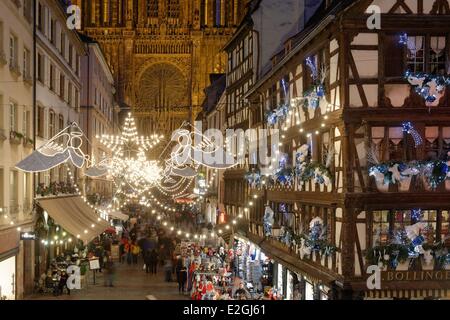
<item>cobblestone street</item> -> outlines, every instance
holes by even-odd
[[[177,300],[188,299],[188,295],[182,295],[178,294],[178,287],[176,282],[165,282],[162,268],[159,270],[157,275],[146,274],[142,269],[143,264],[141,259],[137,265],[117,264],[117,272],[115,276],[114,287],[105,287],[103,283],[103,273],[96,273],[96,285],[93,284],[93,274],[89,271],[89,278],[87,287],[80,290],[72,290],[70,296],[66,292],[62,295],[55,297],[51,293],[39,294],[27,297],[27,299],[36,300]]]

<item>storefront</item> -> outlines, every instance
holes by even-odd
[[[16,256],[14,255],[0,260],[0,300],[15,300],[16,296]]]
[[[314,279],[305,274],[303,275],[294,271],[282,264],[276,261],[273,268],[274,276],[274,283],[273,285],[275,293],[286,300],[328,300],[329,296],[330,288],[324,285],[316,279]]]
[[[235,272],[237,276],[245,281],[249,289],[253,292],[259,294],[266,292],[268,288],[273,286],[273,264],[269,257],[264,254],[258,246],[242,237],[235,237],[234,247],[235,257]]]

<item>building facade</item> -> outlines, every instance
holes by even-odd
[[[449,279],[448,274],[449,218],[448,183],[448,94],[449,54],[448,1],[327,1],[302,32],[286,41],[284,49],[272,57],[272,68],[246,93],[251,105],[251,127],[261,126],[281,134],[279,153],[273,154],[272,175],[263,178],[258,168],[249,168],[247,202],[251,220],[246,236],[282,265],[280,281],[286,283],[285,269],[299,274],[301,296],[305,299],[353,299],[390,298],[401,299],[448,298]],[[377,5],[381,11],[382,29],[367,27],[369,5]],[[369,266],[381,280],[379,288],[369,277]],[[424,28],[423,19],[434,21]],[[427,85],[430,91],[422,90]]]
[[[85,46],[77,32],[67,27],[66,1],[37,0],[36,5],[36,105],[36,117],[35,122],[36,148],[43,146],[61,131],[69,132],[71,123],[80,124],[80,96],[82,91],[80,58],[87,53]],[[52,169],[37,174],[36,196],[48,196],[74,192],[75,184],[82,186],[82,182],[79,171],[70,163],[68,162]],[[55,245],[51,249],[40,242],[36,249],[36,272],[42,273],[51,259],[63,249]],[[36,225],[40,225],[45,213],[41,207],[37,205],[37,212],[39,216]],[[36,231],[42,238],[46,237],[47,229],[38,227]]]
[[[313,11],[317,9],[317,5],[311,7],[307,5],[312,1],[286,2],[278,2],[271,0],[252,1],[244,18],[238,29],[224,48],[227,54],[227,74],[225,118],[226,128],[235,130],[235,135],[227,137],[226,148],[230,155],[237,159],[238,165],[224,172],[224,197],[219,201],[223,206],[227,215],[235,217],[241,215],[250,220],[249,210],[246,206],[246,202],[249,191],[244,176],[258,161],[258,129],[265,129],[261,124],[262,114],[250,111],[258,107],[247,100],[245,96],[254,85],[259,77],[263,75],[271,65],[271,58],[283,44],[286,39],[302,30],[306,20]],[[260,203],[256,202],[257,210],[261,211],[264,207],[259,207]],[[252,132],[245,132],[248,128],[256,129]],[[238,143],[246,140],[247,144]],[[270,13],[270,19],[266,18]]]
[[[104,55],[98,43],[84,36],[83,39],[87,47],[87,55],[81,57],[81,82],[83,86],[81,93],[81,115],[80,124],[87,137],[88,143],[86,146],[85,151],[93,163],[97,163],[107,158],[112,157],[110,153],[100,141],[101,135],[113,135],[119,131],[118,118],[119,108],[115,101],[115,93],[114,80]],[[93,179],[85,176],[84,186],[86,195],[100,197],[105,199],[112,198],[113,187],[112,182],[105,177]]]
[[[81,10],[83,28],[82,32],[99,42],[113,73],[117,87],[119,103],[132,108],[140,132],[145,135],[150,135],[155,132],[163,132],[168,136],[185,121],[192,121],[200,110],[204,95],[204,90],[209,84],[209,74],[214,73],[223,73],[226,66],[226,58],[222,51],[222,47],[230,37],[241,19],[247,1],[243,0],[226,1],[222,0],[190,0],[186,1],[174,0],[100,0],[88,1],[79,0],[71,2],[80,6]]]
[[[32,205],[33,177],[31,173],[24,173],[15,169],[15,164],[33,151],[33,119],[32,88],[33,84],[32,75],[33,66],[32,57],[32,1],[1,1],[0,6],[0,151],[1,156],[0,165],[0,299],[21,299],[25,293],[32,289],[34,272],[33,266],[34,254],[34,241],[20,241],[20,232],[33,231],[33,220]]]

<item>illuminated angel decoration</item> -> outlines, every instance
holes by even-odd
[[[35,151],[17,164],[16,167],[20,170],[28,172],[41,172],[49,170],[68,161],[78,168],[82,168],[89,160],[88,156],[84,154],[81,148],[82,146],[84,133],[78,125],[78,124],[74,122],[68,126]]]
[[[215,169],[225,169],[233,167],[237,164],[234,160],[227,159],[225,151],[221,146],[218,146],[207,137],[201,133],[195,132],[191,132],[185,129],[178,129],[172,136],[172,140],[178,143],[173,149],[168,160],[166,162],[165,176],[169,177],[173,175],[189,178],[192,178],[196,176],[196,169],[201,165]]]

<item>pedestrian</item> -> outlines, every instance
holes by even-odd
[[[60,278],[59,277],[58,292],[59,294],[63,294],[64,288],[66,288],[69,296],[70,294],[70,290],[67,285],[68,275],[66,272],[67,271],[62,271]]]
[[[183,267],[183,261],[181,257],[182,256],[177,256],[176,264],[175,268],[175,272],[177,280],[178,283],[179,281],[179,273],[180,271]]]
[[[140,252],[140,248],[137,244],[136,241],[133,241],[131,246],[131,250],[132,256],[133,264],[137,264],[138,262],[138,256]]]
[[[121,264],[123,262],[123,258],[125,251],[125,244],[124,239],[123,237],[119,245],[119,260]]]
[[[105,257],[105,267],[104,286],[114,287],[113,286],[113,280],[115,272],[115,265],[113,260],[109,252],[108,251]]]
[[[167,282],[171,282],[172,280],[172,261],[170,258],[165,260],[164,268],[165,274],[165,281]]]
[[[158,253],[157,253],[156,249],[152,249],[150,254],[149,259],[150,270],[152,274],[156,274],[157,272],[158,257]]]
[[[125,252],[128,266],[129,265],[131,265],[132,261],[132,254],[131,243],[128,241],[125,245]]]
[[[187,271],[186,267],[182,265],[177,275],[178,281],[179,294],[180,293],[184,293],[187,279]]]

